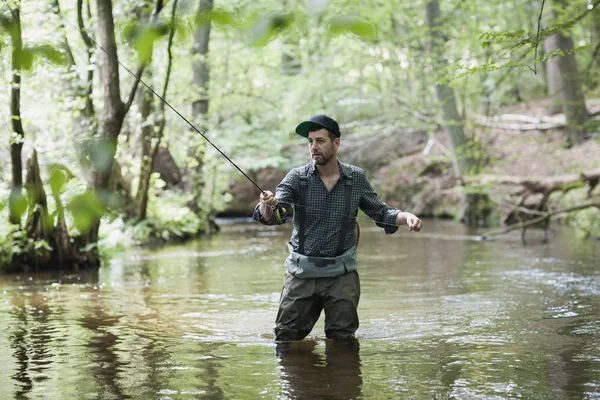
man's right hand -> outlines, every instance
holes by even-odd
[[[263,221],[270,221],[273,216],[273,208],[277,206],[278,202],[274,195],[271,191],[265,191],[260,194],[260,206],[259,210],[261,217]]]
[[[265,191],[260,194],[260,202],[265,205],[267,205],[271,207],[275,207],[279,204],[274,194],[270,191]]]

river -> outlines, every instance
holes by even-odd
[[[506,399],[600,399],[600,242],[579,240],[569,227],[555,227],[546,243],[541,232],[530,229],[524,246],[518,234],[502,236],[493,241],[478,241],[468,229],[451,221],[425,221],[425,230],[417,234],[402,230],[388,237],[376,226],[363,223],[358,254],[362,291],[359,313],[361,321],[355,344],[324,340],[322,317],[308,339],[282,348],[273,342],[272,330],[284,273],[283,263],[290,226],[264,227],[257,223],[239,222],[224,224],[220,234],[191,242],[154,249],[132,249],[96,271],[41,273],[0,276],[0,399],[402,399]]]

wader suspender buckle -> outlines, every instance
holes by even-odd
[[[308,165],[300,172],[299,195],[298,203],[299,207],[298,214],[299,241],[298,252],[300,254],[304,254],[305,234],[305,224],[307,203],[306,200],[308,185]],[[344,207],[342,227],[340,231],[338,245],[336,251],[336,256],[343,254],[346,234],[348,228],[352,219],[350,214],[352,194],[352,173],[346,177],[344,190],[345,196],[345,203]],[[313,262],[320,267],[314,260],[309,259],[309,261]],[[335,261],[331,260],[331,264]]]

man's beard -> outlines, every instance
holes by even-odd
[[[328,163],[332,156],[332,153],[321,153],[316,157],[318,158],[314,158],[315,164],[320,165],[324,165]]]

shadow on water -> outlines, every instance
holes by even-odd
[[[278,343],[276,347],[276,354],[279,358],[282,395],[292,399],[356,399],[362,396],[361,390],[362,382],[360,354],[360,345],[358,340],[348,341],[324,340],[325,349],[323,353],[319,342],[312,340],[305,340],[300,342]]]

